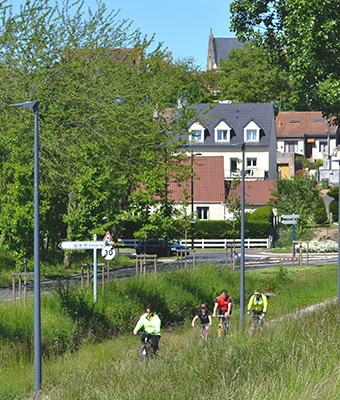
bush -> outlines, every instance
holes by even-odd
[[[314,221],[318,224],[320,224],[324,223],[327,219],[327,214],[325,205],[324,200],[320,197],[317,203],[316,208],[313,215],[314,217]]]
[[[240,221],[236,221],[235,228],[234,230],[232,221],[198,221],[195,226],[195,239],[232,239],[240,237]],[[263,238],[267,238],[270,234],[271,226],[271,222],[259,221],[245,221],[245,237],[250,239]]]
[[[332,197],[337,201],[338,201],[339,195],[339,187],[335,187],[335,188],[330,189],[327,193],[328,196]]]
[[[337,222],[338,220],[338,201],[336,200],[334,200],[330,202],[329,207],[329,212],[333,214],[332,215],[333,222]]]
[[[273,215],[272,208],[268,206],[267,206],[256,209],[254,212],[246,214],[247,218],[247,221],[262,221],[272,223]]]

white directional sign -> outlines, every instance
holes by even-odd
[[[101,250],[101,254],[104,259],[108,261],[113,260],[116,254],[116,251],[114,246],[106,246]]]
[[[58,245],[59,248],[63,250],[81,250],[98,249],[102,249],[106,246],[104,241],[63,241],[65,242],[60,242]]]
[[[281,223],[287,225],[295,225],[297,223],[297,219],[301,216],[298,214],[294,214],[290,215],[282,215],[281,218]]]

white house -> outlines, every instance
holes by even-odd
[[[208,156],[222,156],[224,160],[224,176],[226,180],[230,180],[240,175],[242,167],[242,154],[241,145],[245,143],[245,172],[247,180],[263,180],[268,179],[272,180],[277,178],[276,157],[276,137],[273,105],[269,103],[249,103],[237,104],[220,102],[215,105],[205,104],[200,104],[195,107],[197,118],[189,123],[188,135],[183,135],[182,139],[187,140],[189,151]]]

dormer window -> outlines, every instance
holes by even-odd
[[[226,123],[225,121],[221,121],[215,128],[214,130],[215,134],[215,141],[218,142],[230,142],[230,128]]]
[[[251,121],[244,129],[244,140],[247,142],[258,142],[260,139],[260,127],[253,121]]]
[[[204,140],[204,128],[201,124],[197,123],[195,123],[190,127],[189,132],[190,132],[189,136],[189,140],[193,142],[203,142]]]

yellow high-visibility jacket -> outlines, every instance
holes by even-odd
[[[147,312],[140,317],[140,318],[135,327],[136,332],[137,331],[143,327],[144,327],[145,332],[150,333],[160,332],[157,334],[161,336],[161,323],[160,319],[156,313],[152,313],[154,314],[149,319]]]
[[[256,295],[252,295],[249,301],[248,306],[248,311],[254,310],[257,311],[261,311],[265,313],[266,313],[267,309],[267,297],[263,294],[261,292],[259,299],[257,300],[255,296]]]

